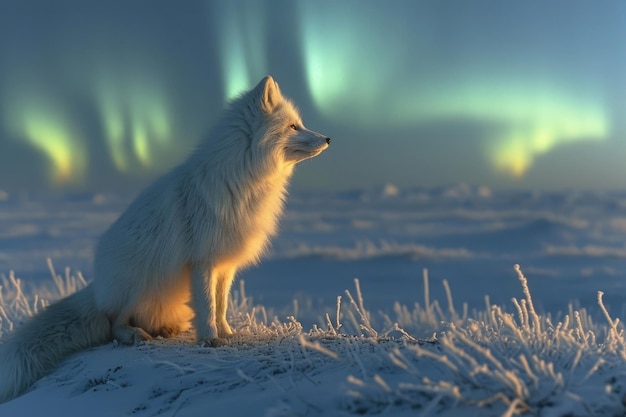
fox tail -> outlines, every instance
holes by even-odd
[[[91,285],[51,305],[35,316],[30,318],[26,322],[0,341],[0,403],[8,401],[20,395],[40,378],[55,368],[58,363],[70,354],[92,346],[103,344],[111,340],[110,324],[105,314],[98,311],[95,304],[93,289]]]

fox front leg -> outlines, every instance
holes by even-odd
[[[230,296],[230,289],[235,276],[235,269],[228,269],[218,277],[216,299],[217,303],[216,312],[216,316],[218,332],[218,336],[222,338],[232,336],[233,332],[227,321],[226,315]]]
[[[198,342],[204,342],[211,345],[215,345],[218,337],[217,320],[217,285],[219,276],[213,268],[207,269],[193,268],[191,278],[192,300],[192,306],[195,314],[194,323]]]

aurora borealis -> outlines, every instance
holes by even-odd
[[[626,109],[626,51],[618,46],[626,36],[626,5],[617,1],[586,2],[572,1],[502,3],[496,0],[470,2],[436,1],[251,1],[113,1],[102,4],[73,0],[0,3],[0,189],[110,189],[136,187],[181,161],[217,117],[225,101],[269,73],[277,79],[283,91],[297,102],[308,125],[335,138],[332,151],[316,162],[316,168],[303,167],[295,178],[297,186],[347,188],[395,183],[401,185],[435,185],[456,182],[479,183],[497,187],[555,188],[574,187],[621,188],[626,174],[626,146],[622,116]]]

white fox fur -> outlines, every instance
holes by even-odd
[[[297,162],[317,155],[328,147],[331,139],[305,128],[294,105],[282,95],[277,84],[269,75],[254,88],[236,99],[229,105],[211,133],[185,161],[143,191],[100,239],[95,255],[93,283],[81,291],[54,304],[19,327],[0,344],[0,403],[19,395],[70,353],[115,339],[124,344],[130,344],[159,335],[169,337],[187,328],[192,317],[198,340],[214,345],[233,333],[226,319],[230,287],[237,270],[258,261],[267,246],[269,238],[276,233],[277,222],[282,210],[289,179]]]

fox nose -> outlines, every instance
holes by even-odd
[[[331,138],[327,137],[326,139],[326,143],[329,145],[331,142]]]

